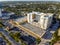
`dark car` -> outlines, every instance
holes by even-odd
[[[19,28],[18,27],[14,27],[8,30],[12,30],[19,31]]]

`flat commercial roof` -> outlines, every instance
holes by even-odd
[[[37,34],[41,36],[43,36],[43,35],[46,31],[38,27],[32,25],[28,23],[24,23],[26,24],[22,24],[22,26],[28,29]]]

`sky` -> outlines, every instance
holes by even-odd
[[[1,1],[60,1],[60,0],[0,0]]]

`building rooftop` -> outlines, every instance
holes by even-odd
[[[23,24],[21,25],[26,28],[31,30],[33,32],[41,36],[46,32],[46,31],[38,27],[32,25],[28,23]]]
[[[2,12],[3,17],[5,15],[13,15],[15,13],[11,12],[3,11]]]
[[[2,11],[1,10],[1,14],[2,16],[0,18],[3,19],[10,19],[10,16],[16,14],[14,12]]]
[[[8,13],[10,12],[4,11],[1,12],[4,13]]]
[[[34,14],[44,16],[46,16],[49,17],[54,15],[51,13],[45,13],[35,12],[31,12],[28,14]]]

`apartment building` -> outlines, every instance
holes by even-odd
[[[43,29],[47,29],[51,24],[53,16],[53,14],[49,13],[44,13],[36,12],[32,12],[27,14],[27,19],[28,23],[29,23],[35,26],[39,27]]]

